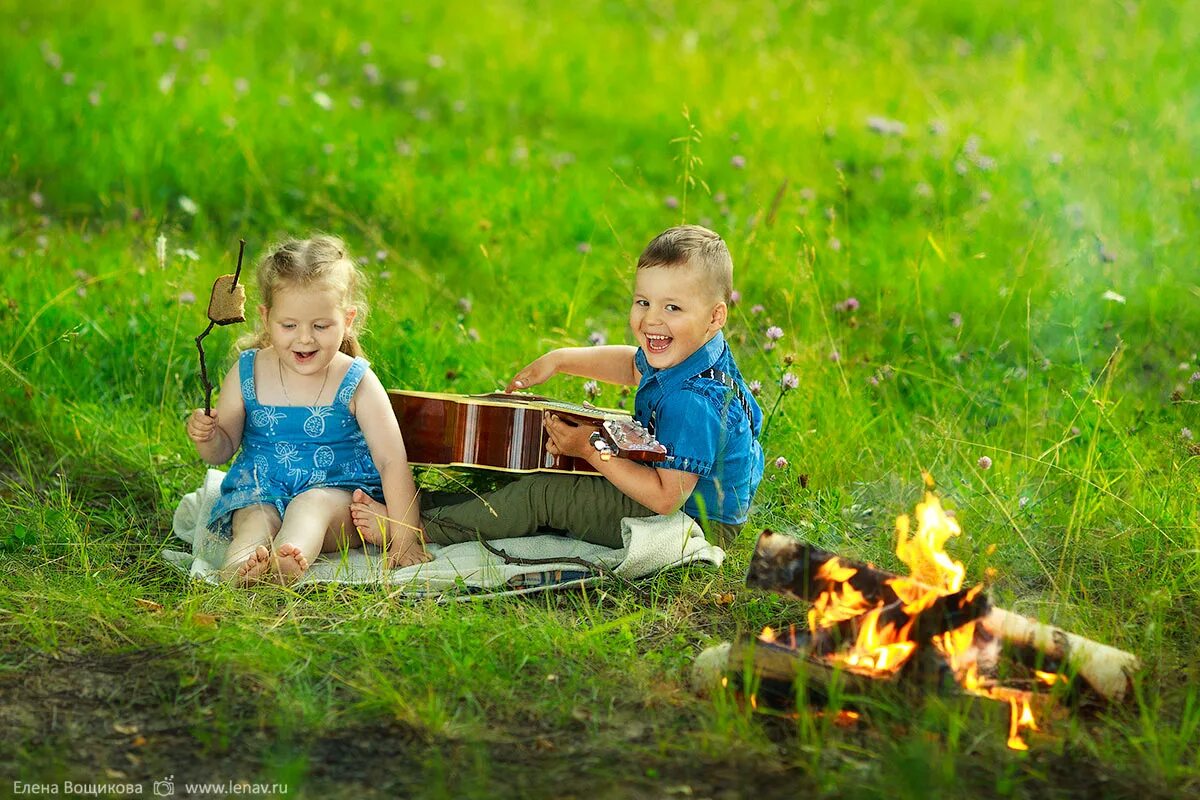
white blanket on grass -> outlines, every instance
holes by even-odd
[[[417,596],[459,592],[463,594],[516,594],[596,581],[598,577],[584,566],[568,561],[531,565],[511,564],[484,549],[477,541],[444,546],[429,544],[432,562],[387,571],[381,551],[373,546],[320,556],[297,583],[328,582],[355,584],[386,583],[394,590]],[[525,559],[577,558],[598,565],[624,578],[640,578],[663,569],[698,562],[720,566],[725,556],[723,549],[707,543],[697,522],[680,512],[671,515],[622,519],[622,549],[613,549],[562,536],[542,535],[489,541],[490,546],[513,557]],[[224,471],[209,469],[200,488],[184,497],[175,512],[173,530],[177,537],[192,546],[190,551],[165,550],[163,557],[195,578],[217,584],[219,568],[223,562],[227,543],[206,528],[210,511],[219,494]]]

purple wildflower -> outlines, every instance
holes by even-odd
[[[764,306],[760,304],[755,304],[750,310],[750,314],[759,314],[764,312],[765,310]]]
[[[590,333],[589,338],[590,345],[599,346],[606,344],[607,339],[605,335],[602,331],[596,330]]]
[[[679,202],[678,198],[673,195],[669,195],[664,198],[663,202],[665,207],[669,209],[675,209],[679,207]]]
[[[196,296],[194,292],[190,291],[184,291],[179,295],[178,300],[181,304],[193,304],[196,300]]]
[[[957,312],[951,312],[949,315],[949,321],[952,327],[957,328],[962,326],[963,319],[961,313]]]
[[[777,326],[769,326],[766,331],[765,334],[768,339],[774,341],[781,339],[784,335],[783,330]]]
[[[730,299],[729,301],[731,305],[736,305],[741,300],[741,296],[740,292],[736,290],[732,290],[730,295]]]
[[[833,349],[830,353],[828,357],[830,361],[835,362],[839,362],[841,358],[840,353],[837,349]]]
[[[762,389],[762,385],[761,381],[757,380],[753,380],[748,383],[748,388],[750,392],[753,396],[757,396],[761,393]]]
[[[978,467],[983,470],[987,470],[991,468],[993,462],[991,458],[985,455],[979,458],[977,462]]]
[[[788,467],[788,462],[786,458],[781,456],[775,460],[774,464],[777,469],[784,469]]]
[[[579,242],[576,247],[576,249],[579,253],[584,254],[590,253],[592,249],[590,243],[586,242]]]
[[[464,296],[458,299],[457,304],[462,313],[467,314],[471,312],[473,306],[472,302],[469,298]]]
[[[734,155],[730,161],[731,166],[736,169],[744,169],[746,165],[746,160],[744,156],[740,155]]]
[[[798,388],[799,384],[799,380],[797,376],[790,372],[786,372],[781,379],[781,386],[784,391]]]

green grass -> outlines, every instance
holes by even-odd
[[[292,794],[703,796],[1179,796],[1200,790],[1198,454],[1183,429],[1200,430],[1200,309],[1200,92],[1200,4],[1176,3],[657,3],[254,4],[100,4],[0,0],[0,154],[0,630],[0,718],[11,724],[0,766],[4,780],[244,780],[288,783]],[[372,307],[364,347],[388,386],[489,391],[550,346],[586,343],[593,330],[623,342],[633,260],[652,235],[682,220],[712,225],[731,242],[740,299],[727,330],[745,375],[763,384],[769,466],[751,522],[719,571],[693,569],[654,578],[634,592],[620,586],[515,600],[410,603],[374,590],[319,587],[244,593],[191,583],[163,562],[175,504],[204,474],[181,421],[201,399],[193,338],[204,326],[202,299],[245,237],[251,260],[279,236],[331,230],[368,259]],[[804,610],[741,585],[756,534],[766,526],[895,569],[893,522],[920,498],[926,470],[966,533],[950,545],[976,581],[994,567],[994,600],[1142,656],[1135,700],[1100,714],[1056,714],[1023,755],[1006,750],[1003,706],[879,693],[856,730],[804,711],[797,720],[755,713],[729,696],[697,698],[686,687],[691,660],[705,645],[801,618]],[[237,330],[218,329],[205,345],[224,372]],[[559,378],[548,389],[581,400],[582,380]],[[901,136],[871,131],[870,117],[904,123]],[[778,397],[784,370],[800,376],[801,389]],[[777,349],[764,350],[768,324],[786,331]],[[165,270],[153,255],[159,234],[169,241]]]

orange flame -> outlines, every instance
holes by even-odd
[[[1027,697],[1009,696],[1010,710],[1010,726],[1007,744],[1011,749],[1023,751],[1028,750],[1028,746],[1020,736],[1020,729],[1024,727],[1037,732],[1038,728]]]

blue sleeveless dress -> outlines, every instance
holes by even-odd
[[[235,510],[257,504],[271,504],[283,515],[290,501],[310,488],[332,487],[350,490],[361,488],[383,503],[381,478],[356,419],[350,411],[349,404],[369,364],[361,357],[355,359],[338,388],[332,405],[310,407],[263,405],[257,400],[254,377],[254,366],[257,348],[240,353],[238,368],[245,418],[241,448],[221,485],[221,497],[215,502],[207,527],[223,538],[232,539],[232,515]]]

